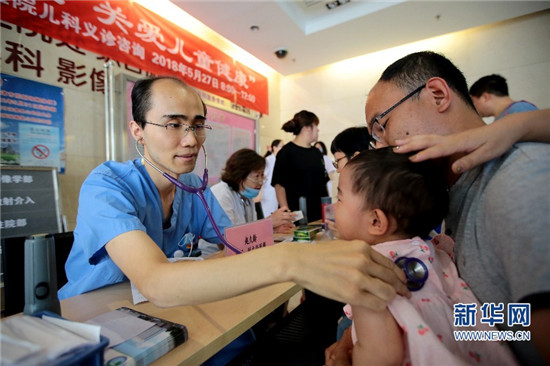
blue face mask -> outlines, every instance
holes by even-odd
[[[246,186],[244,192],[242,189],[239,193],[244,197],[250,199],[257,197],[260,191],[259,189],[254,189]]]

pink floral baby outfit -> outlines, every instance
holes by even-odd
[[[402,257],[411,257],[420,259],[428,267],[429,275],[425,285],[418,291],[411,292],[412,296],[410,299],[398,296],[388,304],[388,308],[403,331],[405,350],[403,365],[510,365],[518,364],[505,343],[492,341],[455,341],[453,331],[470,330],[479,330],[496,331],[496,328],[480,322],[481,312],[479,303],[465,282],[458,276],[456,268],[449,254],[441,249],[452,250],[454,243],[451,238],[445,235],[438,235],[430,242],[417,238],[388,242],[372,246],[375,250],[393,260]],[[459,304],[476,304],[476,325],[469,327],[454,327],[454,304]],[[346,305],[345,312],[351,319],[351,306]],[[352,329],[353,342],[356,342],[355,329]],[[439,244],[435,250],[433,243]]]

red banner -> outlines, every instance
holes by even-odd
[[[245,66],[199,38],[143,7],[130,1],[113,0],[95,1],[79,1],[57,0],[53,1],[21,0],[1,0],[1,19],[5,21],[31,30],[158,75],[172,75],[180,77],[192,86],[230,100],[235,103],[265,114],[269,113],[268,96],[268,82],[266,77]]]

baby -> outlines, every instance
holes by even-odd
[[[364,151],[350,160],[339,177],[338,200],[334,205],[336,224],[342,239],[359,239],[371,244],[374,249],[394,260],[398,265],[413,268],[408,286],[413,296],[409,299],[398,296],[388,304],[388,308],[381,312],[375,312],[362,307],[346,306],[346,314],[353,315],[352,335],[353,339],[353,365],[460,365],[469,364],[502,365],[516,364],[515,359],[505,343],[488,341],[455,341],[453,330],[497,330],[481,321],[480,305],[466,283],[459,276],[449,253],[433,245],[444,242],[446,248],[452,248],[452,239],[443,235],[435,237],[431,242],[423,240],[431,230],[439,225],[447,213],[449,200],[444,175],[433,162],[411,163],[406,155],[393,153],[391,148]],[[454,327],[454,304],[476,304],[478,310],[475,326],[467,327]]]

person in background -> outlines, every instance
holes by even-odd
[[[451,186],[449,215],[445,218],[446,231],[455,241],[455,257],[459,275],[467,281],[475,295],[485,304],[503,304],[504,308],[513,303],[527,303],[530,310],[530,325],[526,329],[520,324],[510,326],[502,321],[496,325],[503,330],[529,330],[532,341],[509,342],[519,362],[528,365],[550,364],[550,270],[550,248],[547,241],[550,236],[550,196],[545,188],[550,180],[550,145],[541,143],[516,143],[502,155],[466,172],[452,164],[465,155],[462,149],[444,159],[448,181]],[[485,126],[471,100],[465,78],[458,68],[443,56],[433,52],[419,52],[404,57],[388,67],[370,92],[365,108],[366,119],[376,147],[399,146],[417,135],[440,135],[442,140],[447,136],[464,133]],[[523,121],[542,117],[536,112],[526,112],[505,117],[517,116]],[[337,346],[333,351],[341,352]]]
[[[212,192],[234,225],[238,225],[252,222],[257,220],[257,214],[254,205],[253,199],[258,195],[261,188],[265,182],[264,170],[265,166],[265,159],[253,150],[244,148],[236,151],[227,160],[221,176],[221,181],[211,187]],[[287,207],[281,207],[266,218],[272,219],[273,227],[275,232],[288,232],[293,229],[294,214],[289,211]]]
[[[204,303],[228,298],[279,282],[293,281],[322,295],[371,307],[376,310],[396,295],[395,286],[400,287],[399,292],[406,293],[401,272],[386,258],[365,248],[360,241],[308,245],[290,243],[262,248],[235,256],[197,261],[180,261],[172,263],[168,259],[181,249],[179,245],[184,235],[200,236],[214,242],[220,242],[198,195],[181,190],[150,164],[186,185],[197,187],[203,182],[192,172],[206,138],[206,107],[198,93],[180,79],[165,76],[137,81],[132,90],[132,119],[129,129],[144,157],[123,163],[112,161],[104,162],[90,173],[81,187],[74,242],[65,266],[68,282],[58,291],[58,298],[63,299],[125,281],[131,280],[140,292],[154,305],[164,307]],[[208,187],[204,191],[205,199],[217,224],[222,231],[232,224]],[[226,362],[243,347],[241,342],[239,347],[221,350],[224,354],[219,363]],[[350,263],[350,258],[359,258]]]
[[[277,152],[281,149],[284,144],[281,139],[276,139],[272,141],[270,145],[267,146],[266,153],[264,154],[264,158],[266,158],[272,154],[276,153]]]
[[[305,197],[307,202],[307,218],[309,222],[315,221],[322,218],[321,209],[321,198],[328,195],[326,184],[329,180],[325,168],[323,156],[320,151],[311,145],[318,139],[318,131],[319,119],[315,114],[309,111],[303,110],[294,115],[293,119],[285,123],[282,128],[286,132],[294,133],[295,137],[292,141],[284,145],[278,154],[275,165],[271,184],[275,187],[278,201],[280,207],[287,206],[292,211],[300,210],[299,197]]]
[[[321,219],[321,198],[328,195],[326,185],[328,178],[322,153],[312,145],[318,138],[318,131],[319,119],[315,114],[309,111],[303,110],[295,114],[293,118],[282,126],[283,130],[294,134],[295,138],[284,146],[278,153],[272,179],[272,184],[275,188],[280,206],[288,205],[291,211],[299,210],[299,199],[302,196],[307,198],[307,218],[310,223]],[[336,330],[342,310],[342,303],[321,296],[306,289],[302,297],[305,327],[309,331],[315,335],[314,339],[305,340],[311,344],[304,345],[304,352],[321,362],[324,358],[324,349],[336,340]]]
[[[323,155],[324,162],[326,171],[330,180],[327,182],[327,186],[328,196],[332,198],[332,181],[334,178],[334,173],[336,169],[335,168],[327,154],[327,149],[325,144],[321,141],[317,141],[314,143],[314,147],[318,149]]]
[[[264,168],[267,161],[252,149],[244,148],[234,152],[227,160],[221,175],[221,181],[211,187],[212,192],[234,225],[239,225],[256,221],[258,219],[255,207],[254,200],[265,183]],[[273,232],[288,233],[295,228],[293,222],[296,216],[286,207],[277,208],[268,218],[272,220]],[[265,332],[266,324],[279,322],[286,312],[287,304],[285,304],[262,320],[254,329],[254,333],[259,337]],[[211,254],[217,249],[222,249],[221,245],[216,247],[209,243],[201,242],[201,249]]]
[[[453,262],[453,240],[442,234],[431,240],[425,239],[432,228],[440,223],[447,214],[449,199],[445,177],[434,160],[416,164],[410,161],[407,156],[394,153],[390,147],[373,150],[365,150],[350,160],[341,173],[338,188],[338,200],[334,205],[341,239],[362,239],[390,259],[408,266],[406,261],[424,269],[416,273],[427,276],[422,282],[410,282],[412,298],[397,297],[388,304],[388,308],[380,313],[358,306],[345,306],[346,313],[353,321],[351,332],[354,345],[352,361],[353,365],[459,365],[466,364],[495,365],[515,365],[516,361],[507,346],[496,342],[482,342],[473,340],[455,341],[454,331],[462,328],[455,328],[452,316],[456,304],[480,304],[466,284],[457,274],[456,266]],[[475,331],[497,331],[495,327],[482,323],[481,310],[476,313],[476,322],[466,329]]]
[[[264,157],[266,162],[265,169],[265,175],[266,181],[263,185],[260,193],[261,197],[261,205],[264,216],[270,215],[278,209],[279,207],[274,187],[271,185],[271,181],[277,153],[284,145],[283,141],[279,139],[272,140],[272,142],[269,149]]]
[[[357,126],[348,128],[338,133],[331,143],[331,151],[335,159],[332,163],[338,174],[347,163],[347,162],[361,151],[369,149],[371,137],[366,126]],[[328,220],[328,227],[336,238],[338,236],[338,231],[333,220]],[[347,322],[344,318],[344,324],[352,324]],[[340,328],[338,338],[340,338],[341,331]]]
[[[366,126],[351,127],[344,130],[335,136],[331,144],[331,151],[335,159],[333,162],[334,167],[336,168],[336,172],[340,173],[341,170],[349,160],[360,152],[369,148],[369,144],[371,140],[371,137]]]
[[[469,93],[476,109],[481,117],[495,117],[495,121],[509,114],[528,111],[539,110],[534,104],[524,100],[515,101],[509,97],[508,86],[504,77],[496,74],[492,74],[483,77],[476,81],[470,88]]]

